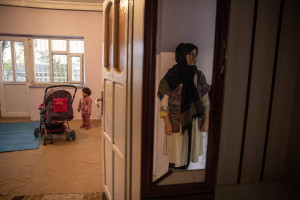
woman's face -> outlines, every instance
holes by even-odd
[[[190,66],[195,65],[196,60],[197,56],[197,52],[195,48],[194,50],[192,50],[189,54],[188,53],[186,57],[187,61],[187,64]]]

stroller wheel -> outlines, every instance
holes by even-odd
[[[73,141],[74,140],[76,139],[76,134],[74,130],[72,130],[71,133],[71,135],[70,135]]]
[[[70,132],[66,131],[65,135],[66,137],[66,141],[69,141],[70,139]]]
[[[47,143],[47,138],[44,132],[42,135],[43,146],[44,145],[48,144]]]
[[[40,132],[39,128],[36,128],[34,131],[34,136],[37,137],[39,136],[39,132]]]
[[[53,144],[53,138],[52,134],[49,134],[49,140],[50,144]]]

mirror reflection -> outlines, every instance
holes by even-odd
[[[209,95],[212,77],[214,45],[216,10],[216,0],[158,0],[156,60],[156,78],[157,98],[155,98],[155,111],[153,174],[153,181],[157,180],[169,171],[175,172],[170,175],[173,176],[178,172],[182,172],[179,178],[175,178],[177,182],[172,184],[190,182],[200,182],[205,181],[205,173],[209,124],[210,99]],[[191,180],[185,178],[186,172],[190,172]],[[195,174],[194,169],[200,172]],[[170,184],[167,180],[164,184]],[[167,179],[172,179],[172,177],[167,177]]]

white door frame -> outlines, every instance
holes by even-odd
[[[20,41],[24,42],[24,53],[25,65],[26,81],[22,82],[18,81],[16,81],[6,82],[3,79],[2,58],[2,51],[0,54],[0,81],[1,111],[1,116],[4,117],[28,117],[30,116],[29,97],[29,79],[30,75],[29,58],[29,45],[28,38],[26,37],[5,36],[0,36],[0,41],[5,41],[3,40],[10,41]],[[7,107],[5,90],[5,86],[14,86],[12,85],[18,86],[20,85],[25,86],[26,90],[25,95],[26,93],[26,97],[22,97],[26,99],[27,103],[26,108],[27,108],[27,112],[7,112]],[[15,65],[13,62],[13,67],[14,69]],[[22,99],[17,100],[22,102]],[[12,57],[14,56],[13,54]]]
[[[105,0],[103,3],[103,17],[104,21],[103,25],[104,35],[102,77],[103,103],[102,131],[103,169],[103,188],[108,200],[126,199],[131,200],[131,172],[132,168],[131,163],[131,111],[131,69],[132,62],[131,58],[132,54],[132,41],[131,37],[132,33],[132,2],[128,1],[112,0]],[[122,51],[123,55],[125,54],[125,67],[120,71],[116,70],[119,64],[118,61],[118,42],[120,32],[125,38],[126,51]],[[111,36],[112,48],[109,52],[108,43],[109,38],[107,33],[109,20],[108,12],[113,4],[113,12],[111,28]],[[125,30],[119,31],[119,6],[125,9]]]

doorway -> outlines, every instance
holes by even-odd
[[[145,20],[145,37],[143,79],[143,90],[148,91],[143,93],[142,146],[142,155],[143,159],[142,166],[142,199],[149,199],[166,197],[174,199],[186,199],[187,194],[192,199],[214,199],[214,195],[216,175],[216,169],[218,153],[218,148],[221,120],[223,95],[224,73],[226,64],[227,44],[227,36],[230,1],[224,0],[217,0],[211,10],[216,10],[215,15],[215,20],[206,24],[200,31],[204,33],[210,26],[214,26],[215,32],[207,35],[215,35],[211,38],[213,42],[212,51],[207,51],[209,48],[201,50],[202,54],[209,52],[210,57],[207,59],[211,61],[211,82],[210,103],[211,107],[209,115],[209,127],[207,143],[207,152],[205,169],[192,170],[178,171],[165,168],[155,181],[153,178],[154,166],[161,167],[153,162],[153,160],[160,164],[155,147],[154,139],[155,129],[155,103],[157,87],[155,89],[156,67],[159,62],[157,58],[159,46],[159,42],[158,32],[160,24],[159,20],[160,4],[168,1],[160,0],[154,1],[146,1]],[[175,47],[180,43],[193,43],[198,34],[194,37],[188,37],[190,27],[185,30],[178,28],[186,25],[191,21],[193,21],[192,25],[196,27],[199,20],[196,20],[192,17],[182,21],[178,20],[172,21],[174,17],[170,17],[166,23],[175,23],[177,27],[172,33],[166,34],[167,38],[174,38],[169,35],[176,35],[178,30],[179,33],[186,33],[178,40],[173,48],[174,53]],[[186,12],[188,15],[197,3],[205,1],[184,1],[177,0],[185,6],[180,6],[179,10],[184,8],[186,9],[176,12],[182,15]],[[208,7],[201,13],[212,13]],[[209,74],[210,70],[203,72]],[[172,6],[173,1],[168,5]],[[201,60],[205,60],[205,55]],[[153,159],[154,155],[157,158]],[[213,1],[206,1],[210,3]]]
[[[27,60],[28,56],[28,41],[26,38],[16,37],[5,37],[1,36],[0,39],[0,62],[1,70],[0,68],[1,84],[1,117],[29,117],[29,88],[28,84],[29,78],[29,61]]]

